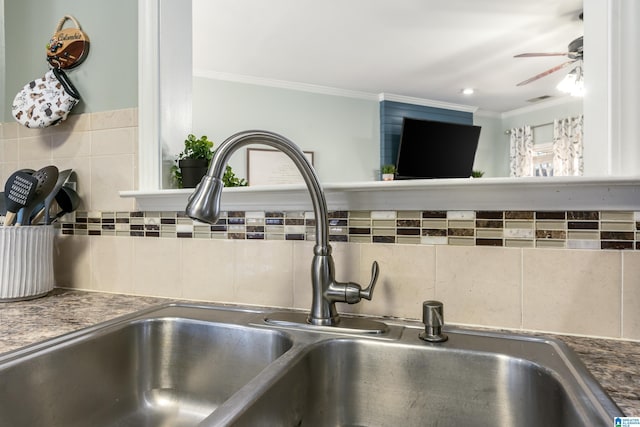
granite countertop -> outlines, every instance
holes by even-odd
[[[28,301],[5,303],[0,303],[0,354],[34,343],[136,311],[151,306],[172,301],[164,298],[159,298],[56,289],[46,297]],[[627,416],[640,417],[640,342],[557,335],[549,335],[563,341],[577,353],[582,361]]]

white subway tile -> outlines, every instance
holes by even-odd
[[[475,220],[475,211],[447,211],[447,219],[454,220]]]
[[[371,214],[371,219],[383,220],[384,219],[396,219],[396,211],[372,211]]]

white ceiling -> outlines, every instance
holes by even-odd
[[[568,70],[560,71],[523,87],[516,87],[517,83],[565,61],[567,57],[513,58],[516,54],[527,52],[565,52],[569,42],[583,34],[583,22],[578,19],[583,0],[193,0],[194,20],[194,71],[200,74],[223,73],[310,84],[377,94],[386,93],[475,106],[488,111],[503,112],[529,105],[528,99],[546,95],[563,96],[554,88]],[[473,87],[477,93],[465,97],[459,91],[465,87]]]

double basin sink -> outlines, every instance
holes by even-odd
[[[610,426],[621,412],[566,345],[554,340],[499,333],[447,328],[448,342],[430,344],[419,339],[420,325],[412,322],[388,322],[384,333],[359,334],[353,331],[319,327],[276,326],[265,321],[271,312],[221,306],[170,304],[148,309],[0,356],[0,426],[139,426],[465,426]]]

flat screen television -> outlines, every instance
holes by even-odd
[[[481,128],[477,126],[408,118],[404,118],[396,165],[396,179],[456,178],[467,178],[471,176],[476,151]]]

